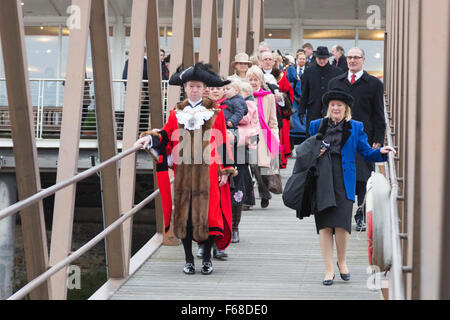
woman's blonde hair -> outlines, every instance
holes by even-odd
[[[349,121],[352,119],[351,113],[351,109],[349,105],[341,101],[345,106],[346,108],[344,116],[344,120],[348,122]],[[330,118],[331,120],[331,116],[330,107],[328,106],[327,114],[326,114],[325,118]]]
[[[263,72],[260,67],[255,66],[251,66],[253,67],[249,68],[246,74],[246,77],[248,81],[251,76],[255,76],[260,80],[261,84],[261,87],[265,90],[269,90],[264,80],[264,76]]]

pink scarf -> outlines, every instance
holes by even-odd
[[[269,94],[273,94],[269,91],[266,91],[261,88],[259,91],[253,93],[254,97],[257,97],[257,101],[258,111],[260,123],[266,143],[271,154],[272,158],[278,155],[280,150],[280,145],[278,140],[272,132],[265,120],[263,108],[263,97]]]

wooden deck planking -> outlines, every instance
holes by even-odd
[[[365,284],[369,276],[365,271],[368,265],[366,233],[352,231],[347,254],[348,264],[351,274],[351,281],[345,282],[341,280],[336,265],[335,267],[336,277],[334,285],[330,287],[323,286],[324,267],[313,217],[299,220],[295,217],[295,212],[284,206],[280,195],[274,195],[267,209],[261,209],[257,198],[257,204],[252,210],[243,212],[240,228],[241,243],[231,244],[227,251],[230,257],[225,261],[213,259],[214,273],[206,277],[200,273],[201,259],[195,258],[197,274],[187,276],[181,271],[184,264],[184,252],[182,246],[172,247],[164,246],[135,273],[111,298],[117,300],[140,299],[190,299],[195,300],[218,299],[284,299],[327,299],[378,300],[382,298],[380,291],[370,291]],[[287,181],[295,161],[290,159],[288,169],[282,171],[283,182]],[[193,244],[193,252],[195,256],[197,249],[197,245]]]

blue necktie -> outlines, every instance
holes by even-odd
[[[298,71],[299,79],[302,75],[302,68],[299,68],[299,73]]]

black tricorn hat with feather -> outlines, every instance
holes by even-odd
[[[200,62],[192,66],[187,68],[183,70],[181,66],[178,68],[176,73],[171,76],[169,82],[170,85],[174,85],[181,86],[190,81],[199,81],[204,82],[206,86],[211,87],[221,87],[230,83],[230,81],[226,80],[222,80],[212,69],[212,65]]]

